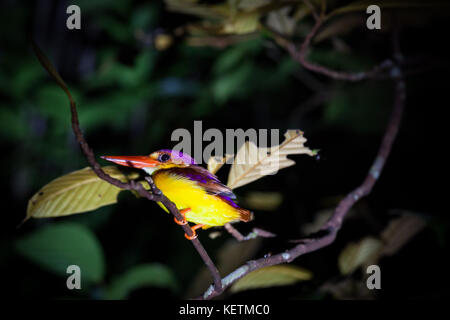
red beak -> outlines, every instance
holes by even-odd
[[[121,165],[136,168],[155,167],[161,164],[160,163],[160,162],[148,156],[101,156],[101,158],[115,163]]]

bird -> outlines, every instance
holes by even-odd
[[[238,206],[236,202],[236,196],[229,187],[221,183],[217,176],[202,167],[189,155],[180,151],[168,149],[162,149],[145,156],[101,156],[102,159],[124,166],[141,169],[151,176],[156,187],[170,200],[174,203],[183,217],[181,221],[174,218],[175,222],[180,225],[184,225],[190,222],[196,224],[191,227],[192,236],[185,234],[186,238],[190,240],[197,238],[196,230],[222,226],[239,221],[248,222],[253,219],[253,212]],[[159,206],[169,213],[167,208],[159,201]]]

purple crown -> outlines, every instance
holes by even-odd
[[[197,164],[193,158],[191,156],[180,151],[173,150],[169,149],[163,149],[158,151],[159,152],[165,152],[171,154],[173,160],[180,160],[184,163],[186,164],[195,165]]]

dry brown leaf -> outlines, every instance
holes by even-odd
[[[282,144],[274,147],[266,148],[258,148],[253,142],[248,141],[242,145],[235,158],[229,174],[227,186],[233,189],[240,187],[256,180],[270,174],[275,174],[279,170],[294,165],[295,161],[287,158],[288,155],[295,154],[306,154],[312,156],[316,155],[317,152],[303,146],[307,139],[303,137],[303,132],[299,130],[288,130],[285,134],[285,139]]]
[[[216,172],[233,156],[228,154],[226,156],[221,159],[219,159],[216,157],[210,157],[208,161],[207,162],[207,168],[212,174],[216,174]]]

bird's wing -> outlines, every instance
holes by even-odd
[[[186,167],[174,167],[167,169],[170,173],[181,176],[185,177],[192,181],[195,181],[197,185],[201,187],[208,193],[213,195],[217,195],[231,199],[236,199],[235,195],[230,188],[220,182],[220,180],[213,174],[206,169],[196,165]]]

